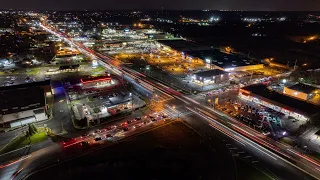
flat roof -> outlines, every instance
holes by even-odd
[[[231,68],[235,68],[241,66],[255,65],[259,63],[254,62],[254,61],[247,58],[242,58],[237,55],[224,53],[218,50],[214,49],[209,49],[211,50],[190,51],[186,51],[187,55],[189,55],[193,57],[202,59],[203,60],[209,59],[211,60],[211,64],[213,64],[224,69]]]
[[[228,73],[228,72],[218,69],[215,69],[211,70],[205,71],[194,73],[195,75],[203,78],[216,76],[219,75]]]
[[[260,84],[253,84],[255,85],[251,85],[241,88],[242,89],[248,91],[257,96],[265,101],[269,102],[276,105],[301,114],[313,115],[320,111],[320,106],[315,105],[307,102],[306,101],[302,101],[289,96],[284,95],[275,91],[268,89],[266,85]]]
[[[6,91],[1,91],[0,93],[0,97],[1,101],[0,102],[0,113],[3,114],[8,114],[16,112],[28,110],[38,108],[44,106],[45,104],[44,90],[42,88],[38,87],[31,87],[29,88],[24,88]]]
[[[0,87],[0,114],[8,114],[17,112],[24,111],[41,107],[45,105],[44,89],[40,87],[45,86],[49,86],[50,84],[50,80],[44,80],[46,81],[41,81],[29,83],[15,85],[9,86]]]
[[[13,90],[15,89],[28,88],[35,87],[46,86],[50,85],[50,80],[45,80],[43,81],[39,81],[27,83],[22,84],[18,84],[9,86],[6,86],[0,87],[0,92],[3,91]]]
[[[318,89],[319,89],[319,88],[312,86],[301,83],[297,83],[299,84],[296,84],[287,88],[294,90],[308,94],[309,94]]]

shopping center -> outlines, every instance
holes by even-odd
[[[262,84],[257,84],[244,87],[239,90],[239,97],[267,107],[284,114],[295,118],[299,120],[307,121],[313,115],[320,112],[320,106],[315,105],[298,99],[290,96],[285,95],[269,89],[268,87]]]

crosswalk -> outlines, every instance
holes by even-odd
[[[166,109],[163,110],[162,113],[166,114],[172,118],[181,118],[186,117],[191,114],[193,113],[190,111],[181,111],[180,109],[180,111],[176,109],[171,106],[167,105],[165,105]]]
[[[174,98],[170,95],[166,93],[165,93],[155,90],[153,94],[153,101],[158,102],[164,102],[172,99]]]

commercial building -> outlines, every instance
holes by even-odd
[[[108,75],[102,76],[93,77],[83,78],[79,81],[81,81],[81,87],[84,89],[88,88],[97,87],[107,86],[113,84],[112,81],[112,79],[109,73]]]
[[[283,94],[297,98],[302,100],[307,101],[311,98],[315,96],[316,94],[320,93],[320,92],[319,88],[312,86],[301,83],[299,83],[292,86],[288,87],[285,86],[283,90]]]
[[[81,102],[82,103],[75,104],[72,108],[75,114],[75,119],[80,120],[86,118],[88,122],[88,123],[101,118],[105,118],[124,111],[131,111],[133,107],[133,100],[132,95],[130,92],[123,90],[118,89],[120,90],[116,90],[106,93],[102,94],[98,94],[87,96],[92,100],[88,101],[87,102],[87,98],[79,99],[77,100]]]
[[[264,66],[263,64],[255,61],[248,58],[241,57],[240,55],[223,53],[218,50],[214,49],[209,49],[211,50],[190,51],[186,51],[185,53],[193,58],[198,58],[206,62],[206,67],[210,69],[219,69],[230,72],[233,71],[239,71],[254,70],[263,68]]]
[[[262,84],[257,84],[244,87],[239,90],[239,95],[240,97],[267,107],[282,113],[286,115],[291,116],[297,119],[306,121],[313,115],[320,112],[320,106],[315,105],[283,94],[275,91],[271,90],[266,86]]]
[[[192,79],[193,81],[202,85],[207,85],[209,84],[218,83],[229,80],[229,73],[219,69],[214,69],[212,70],[204,71],[195,73],[193,74]]]
[[[40,121],[44,120],[48,118],[47,105],[46,98],[52,98],[52,93],[50,84],[50,80],[45,80],[47,81],[43,81],[17,85],[1,87],[0,90],[0,123],[5,127],[12,127],[19,126],[33,122]]]

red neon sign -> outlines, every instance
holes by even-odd
[[[84,81],[81,79],[81,82],[85,84],[86,83],[97,82],[110,80],[109,81],[111,80],[111,77],[106,77],[108,78],[103,78],[94,80],[90,80]]]

